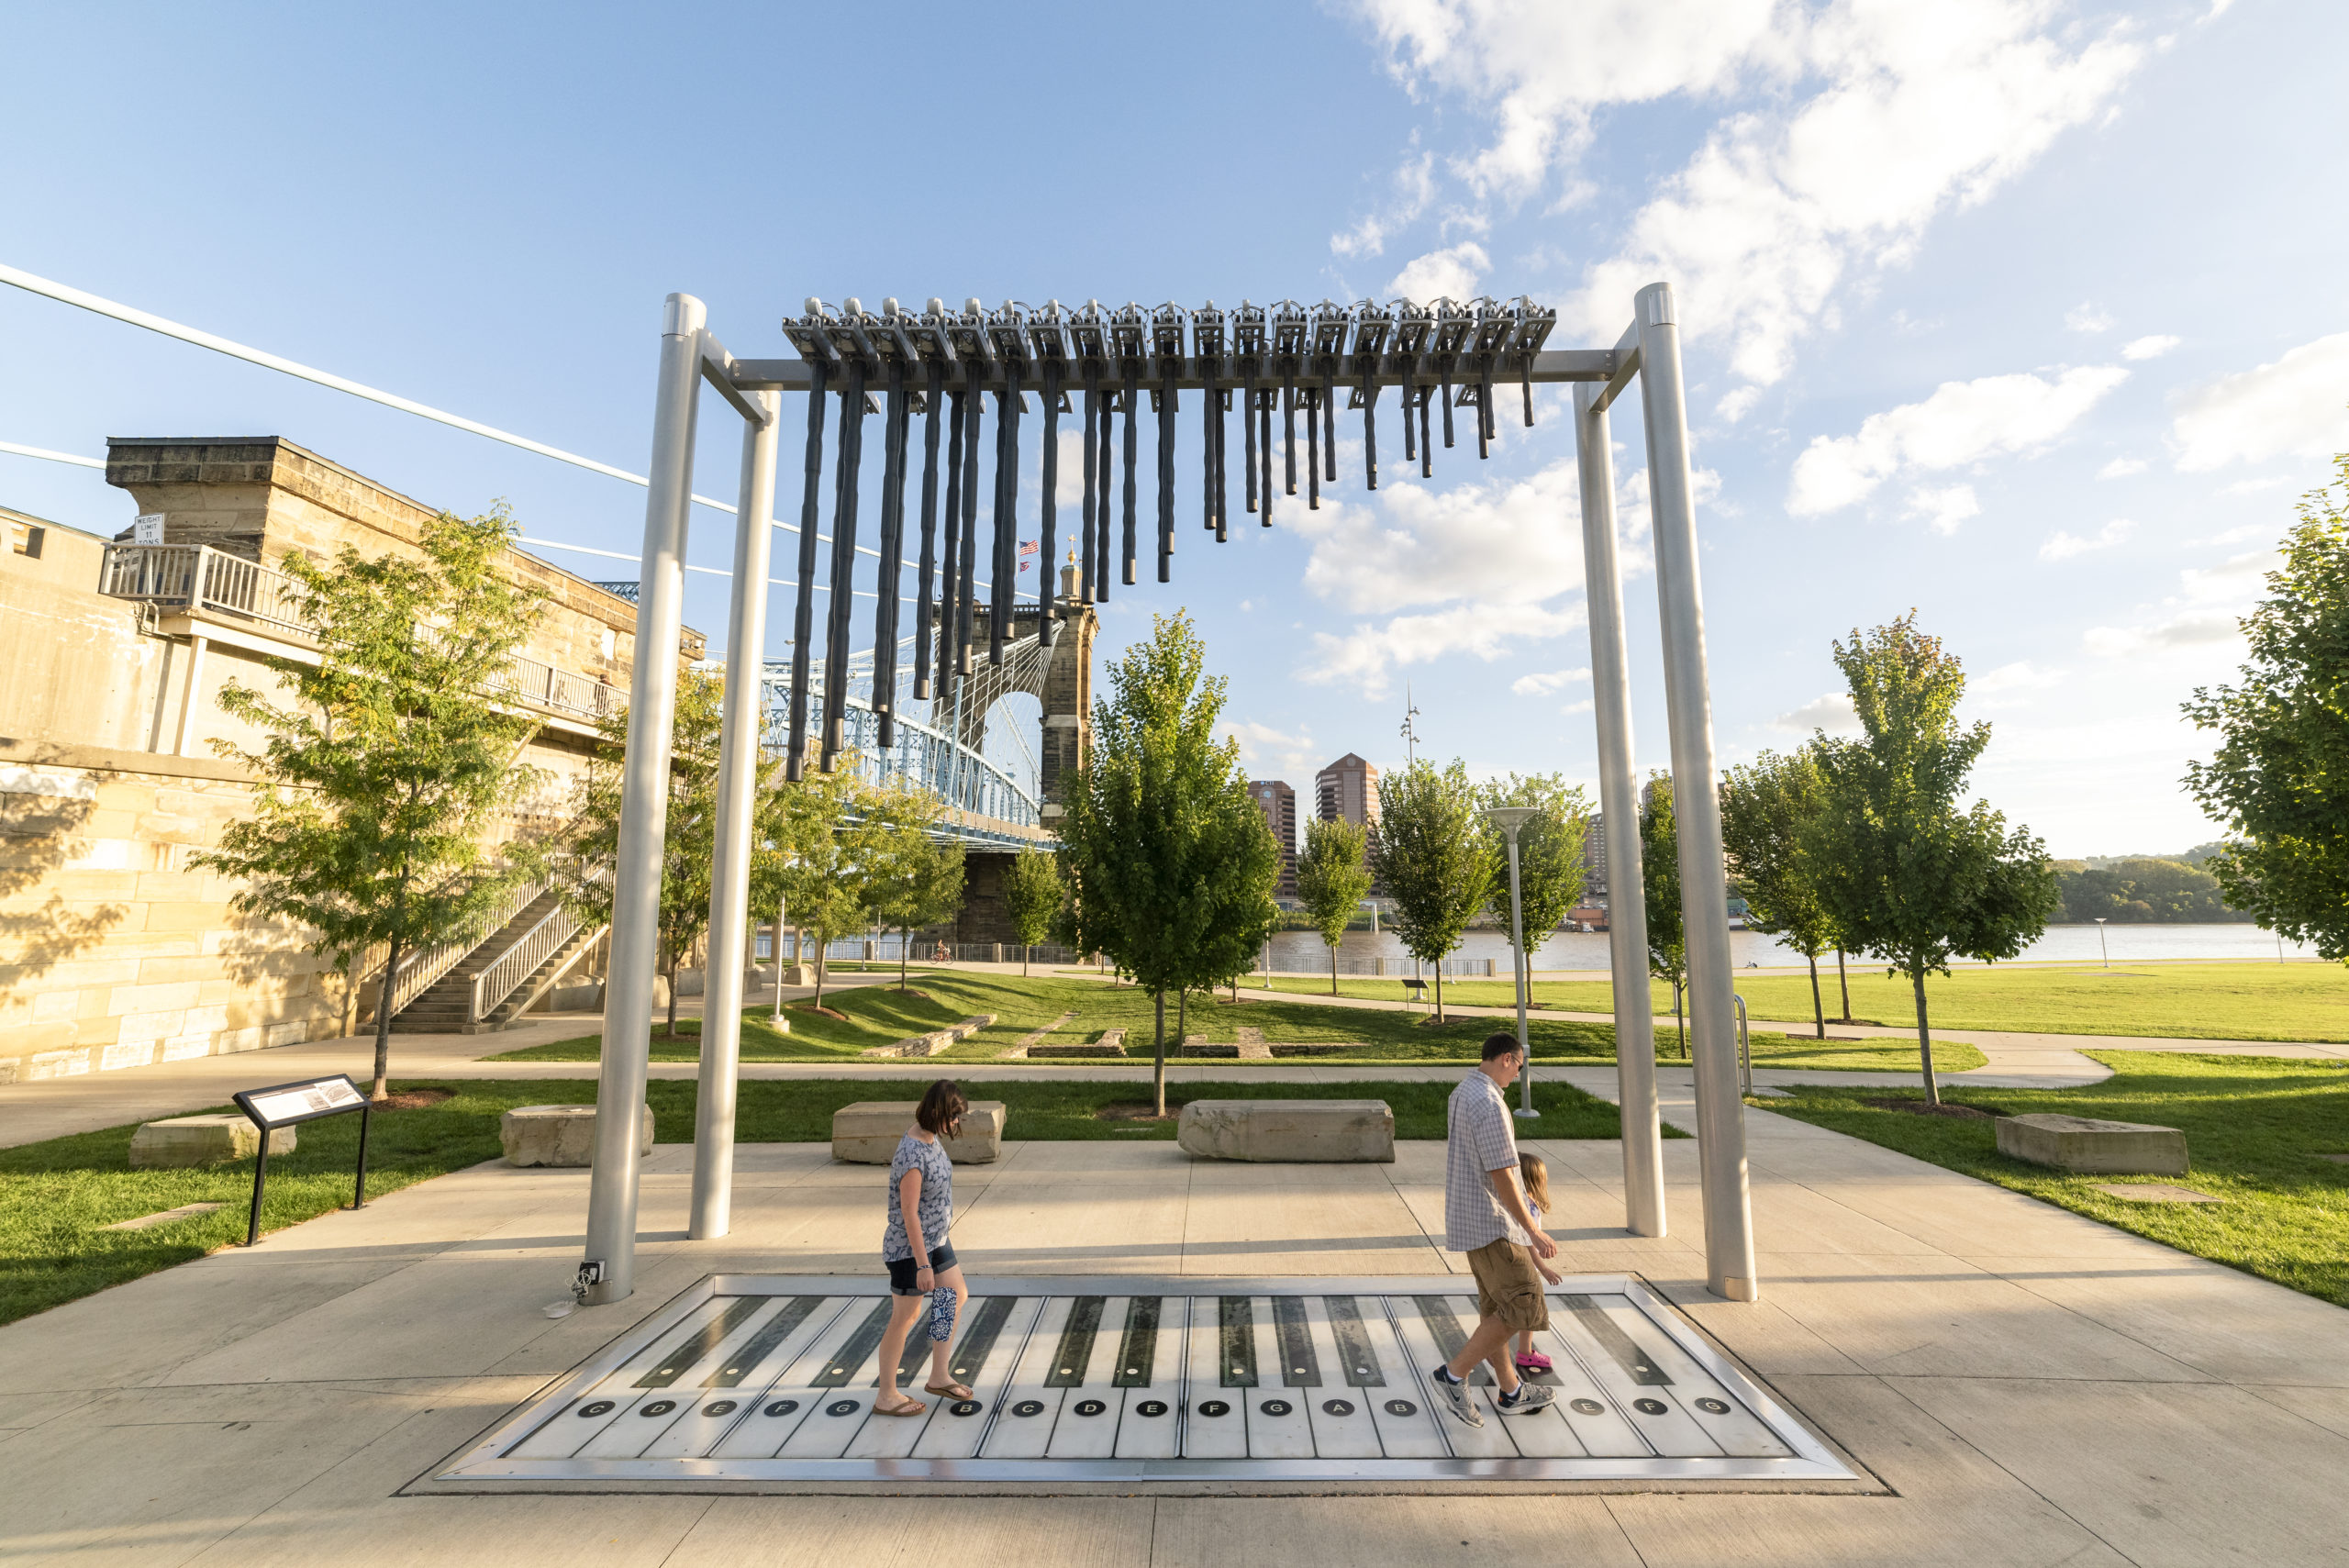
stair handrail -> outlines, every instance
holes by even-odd
[[[390,1013],[395,1017],[480,945],[486,937],[502,928],[554,886],[550,879],[518,887],[489,910],[467,935],[459,935],[402,955],[393,987]],[[364,978],[360,981],[364,1002],[374,1000],[363,995],[380,981],[382,967],[381,947],[370,950]]]
[[[483,1021],[582,928],[566,901],[559,901],[552,909],[471,977],[471,992],[466,1022],[473,1025]]]

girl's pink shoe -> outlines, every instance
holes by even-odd
[[[1522,1373],[1542,1373],[1552,1370],[1552,1362],[1549,1357],[1537,1351],[1517,1354],[1514,1359],[1516,1367]]]

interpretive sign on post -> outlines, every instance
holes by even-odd
[[[355,1110],[362,1115],[352,1208],[363,1207],[367,1142],[371,1113],[370,1102],[347,1075],[339,1074],[320,1079],[290,1083],[236,1093],[232,1097],[239,1108],[262,1130],[246,1245],[256,1244],[273,1130]]]

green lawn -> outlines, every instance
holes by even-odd
[[[1074,977],[940,971],[918,977],[913,996],[884,985],[828,992],[825,1005],[845,1015],[845,1022],[792,1006],[787,1036],[767,1027],[768,1008],[745,1011],[741,1050],[745,1061],[840,1062],[857,1060],[862,1051],[982,1014],[996,1014],[997,1023],[956,1045],[937,1061],[958,1062],[996,1059],[1023,1038],[1072,1014],[1045,1041],[1091,1042],[1111,1029],[1124,1029],[1130,1059],[1152,1056],[1154,1001],[1147,993]],[[1251,1000],[1244,986],[1237,1003],[1192,997],[1184,1024],[1188,1032],[1210,1041],[1232,1042],[1240,1027],[1260,1029],[1268,1043],[1343,1042],[1357,1048],[1319,1061],[1347,1062],[1474,1061],[1484,1038],[1508,1022],[1475,1016],[1435,1026],[1398,1011]],[[1758,1030],[1751,1038],[1757,1065],[1893,1071],[1918,1070],[1917,1048],[1903,1040],[1820,1042]],[[1536,1061],[1608,1062],[1614,1061],[1611,1025],[1539,1018],[1529,1024]],[[589,1035],[503,1053],[492,1060],[588,1062],[598,1059],[601,1036]],[[698,1059],[698,1021],[685,1019],[678,1040],[652,1039],[652,1060],[686,1062]],[[1980,1053],[1953,1041],[1937,1049],[1938,1065],[1949,1072],[1982,1065]],[[1681,1060],[1666,1024],[1659,1041],[1662,1062]],[[1175,1008],[1170,1004],[1166,1023],[1170,1042],[1177,1039]]]
[[[1969,1106],[2010,1114],[2054,1112],[2182,1128],[2187,1137],[2192,1173],[2184,1178],[2072,1176],[2000,1156],[1992,1121],[1920,1116],[1865,1104],[1872,1092],[1805,1085],[1758,1106],[1856,1137],[2020,1192],[2343,1306],[2349,1306],[2349,1167],[2321,1157],[2349,1152],[2349,1063],[2125,1051],[2094,1051],[2116,1074],[2099,1084],[2063,1090],[1968,1089],[1945,1096]],[[2224,1198],[2217,1205],[2132,1203],[2097,1190],[2097,1184],[2157,1179]]]
[[[2349,968],[2330,963],[2143,963],[2111,968],[1999,965],[1965,968],[1926,982],[1932,1022],[1942,1028],[2182,1038],[2332,1042],[2349,1040]],[[1848,973],[1854,1016],[1884,1027],[1914,1028],[1913,998],[1906,977],[1887,978],[1883,968],[1854,961]],[[1808,1025],[1813,1017],[1808,975],[1741,973],[1736,985],[1753,1018]],[[1535,982],[1531,1002],[1560,1012],[1611,1012],[1611,985],[1605,982]],[[1510,981],[1476,979],[1445,984],[1446,1001],[1475,1006],[1512,1006],[1515,994]],[[1401,995],[1396,978],[1340,977],[1341,994],[1391,1001]],[[1329,981],[1276,976],[1274,985],[1284,991],[1327,994]],[[1822,965],[1821,990],[1831,1021],[1841,1011],[1831,964]],[[1652,992],[1657,1014],[1669,1018],[1670,988],[1659,984]]]
[[[8,1322],[243,1240],[252,1172],[250,1161],[177,1171],[130,1171],[127,1161],[134,1125],[0,1150],[0,1323]],[[498,1117],[518,1105],[594,1103],[597,1085],[589,1080],[401,1082],[395,1089],[451,1089],[454,1097],[428,1107],[376,1114],[370,1143],[370,1197],[499,1156]],[[1104,1119],[1101,1107],[1147,1099],[1147,1084],[1065,1082],[988,1083],[973,1095],[1007,1102],[1012,1137],[1034,1140],[1173,1140],[1175,1124]],[[358,1122],[346,1116],[302,1125],[296,1152],[273,1158],[263,1212],[264,1231],[299,1223],[349,1204]],[[825,1140],[841,1105],[903,1091],[863,1080],[742,1083],[736,1133],[741,1142]],[[1400,1139],[1441,1139],[1450,1083],[1188,1084],[1169,1087],[1170,1106],[1196,1098],[1380,1097],[1394,1108]],[[1616,1107],[1564,1084],[1536,1083],[1542,1137],[1609,1139],[1619,1136]],[[648,1087],[659,1142],[691,1142],[694,1133],[695,1084],[655,1079]],[[207,1200],[224,1207],[210,1214],[137,1232],[103,1229],[119,1221]]]

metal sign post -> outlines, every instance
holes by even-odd
[[[257,1243],[271,1141],[273,1130],[356,1110],[362,1117],[351,1209],[363,1208],[367,1143],[372,1110],[370,1103],[347,1075],[339,1074],[325,1078],[284,1084],[233,1094],[233,1102],[261,1131],[246,1246]]]

